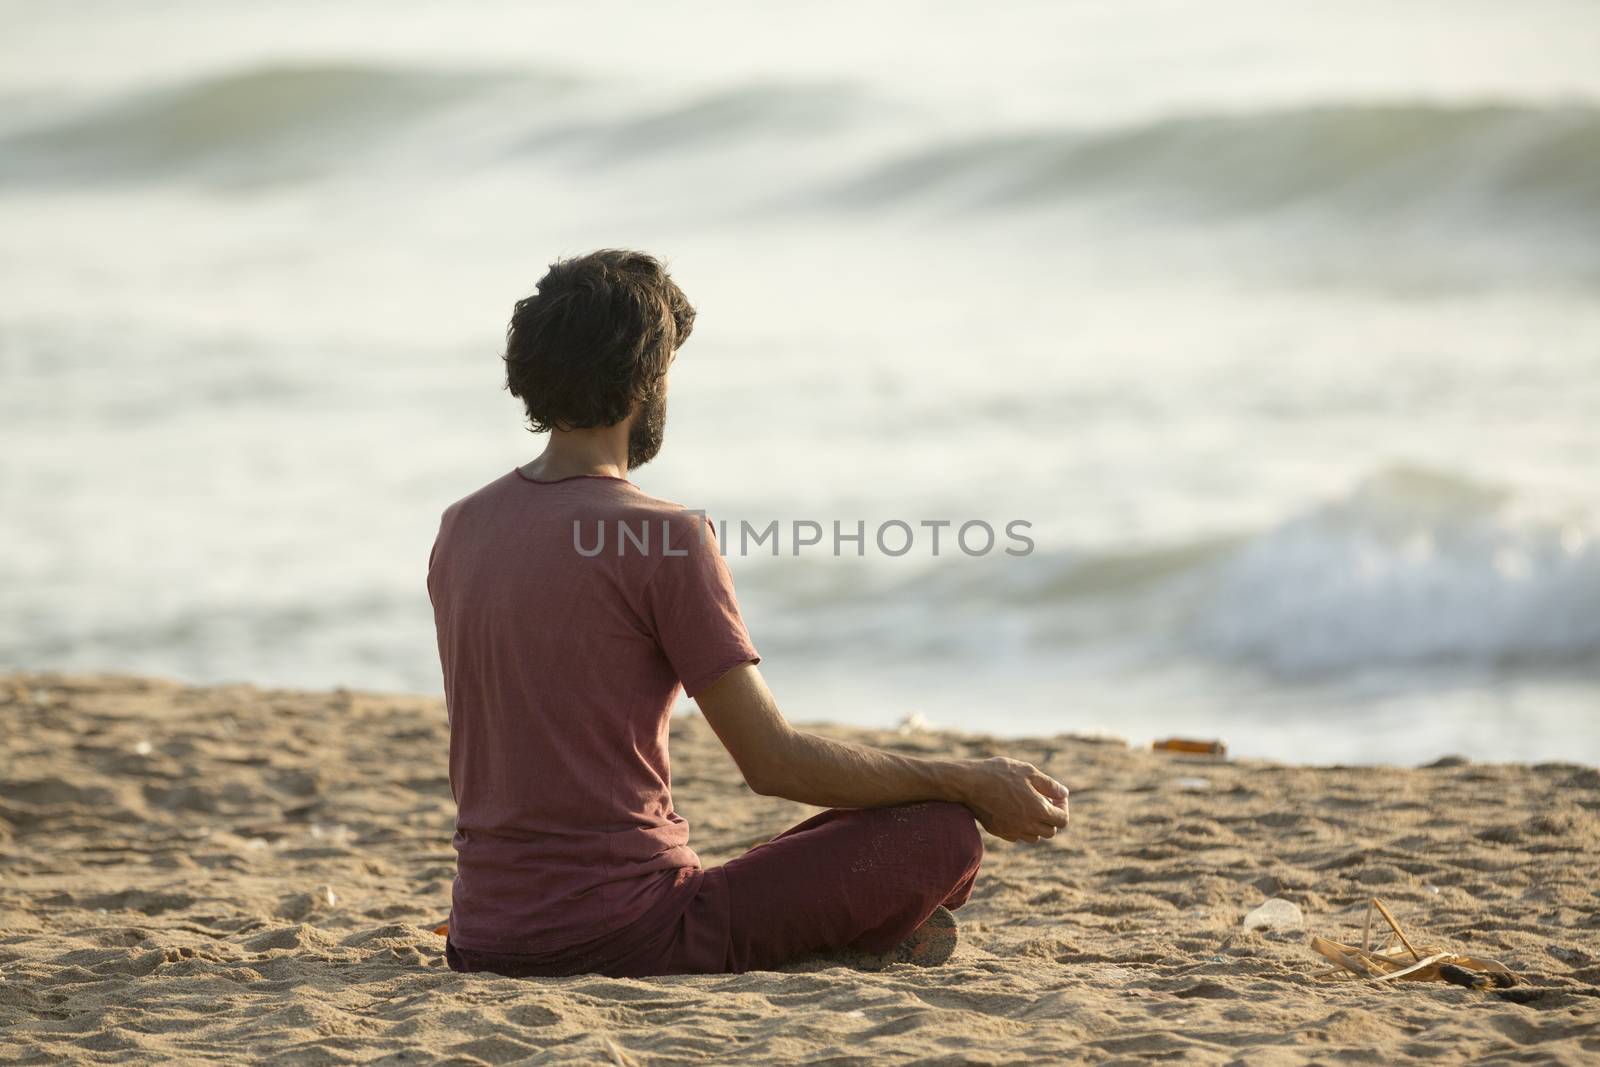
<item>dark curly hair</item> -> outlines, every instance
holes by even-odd
[[[531,432],[611,426],[626,419],[634,405],[654,398],[677,350],[691,334],[695,311],[660,261],[645,252],[605,249],[553,263],[533,294],[517,302],[505,336],[506,389],[525,403]]]

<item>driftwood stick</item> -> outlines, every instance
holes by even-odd
[[[1391,972],[1372,979],[1376,982],[1382,982],[1403,979],[1417,975],[1413,980],[1434,980],[1434,975],[1422,975],[1416,974],[1453,959],[1452,953],[1438,953],[1421,960],[1401,970]]]
[[[1490,973],[1500,973],[1516,977],[1514,973],[1502,963],[1496,960],[1471,956],[1464,954],[1457,954],[1453,962],[1465,968],[1483,971]]]
[[[1430,947],[1419,951],[1380,898],[1372,897],[1367,910],[1362,948],[1313,935],[1310,948],[1336,966],[1314,973],[1317,978],[1345,977],[1385,984],[1395,981],[1422,982],[1449,981],[1477,988],[1506,988],[1519,984],[1521,978],[1498,961]],[[1371,949],[1371,915],[1375,909],[1393,932],[1378,950]]]
[[[1373,897],[1372,904],[1387,922],[1401,942],[1411,954],[1414,960],[1421,962],[1422,956],[1413,946],[1398,923],[1383,902],[1379,898]]]
[[[1358,950],[1350,949],[1348,954],[1362,961],[1370,968],[1380,974],[1387,974],[1407,966],[1407,961],[1403,955],[1396,955],[1385,952],[1366,952]]]
[[[1351,947],[1313,935],[1311,948],[1331,961],[1345,968],[1352,973],[1362,977],[1375,977],[1374,969],[1364,960],[1349,954]]]

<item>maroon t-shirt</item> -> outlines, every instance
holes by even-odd
[[[694,887],[678,873],[700,865],[671,797],[667,731],[680,684],[691,698],[740,663],[760,661],[740,616],[731,579],[705,516],[648,495],[626,479],[585,475],[551,482],[533,481],[515,469],[446,508],[430,559],[427,585],[433,606],[450,729],[449,777],[458,812],[453,844],[458,854],[449,939],[460,947],[500,953],[547,953],[585,944],[611,934]]]

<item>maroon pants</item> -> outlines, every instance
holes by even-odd
[[[771,968],[804,955],[848,947],[873,952],[887,951],[921,925],[939,904],[956,909],[970,896],[984,851],[972,813],[955,803],[926,802],[874,809],[829,809],[716,868],[685,868],[680,876],[699,883],[681,914],[648,917],[597,942],[551,956],[506,955],[459,948],[446,939],[446,958],[453,971],[490,971],[514,977],[599,973],[623,978],[678,973],[722,973]]]

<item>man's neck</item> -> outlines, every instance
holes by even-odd
[[[536,480],[549,481],[584,475],[596,475],[626,479],[628,472],[628,426],[626,421],[618,426],[576,430],[552,430],[546,447],[541,455],[521,468],[524,474]]]

